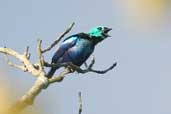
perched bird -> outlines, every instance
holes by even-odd
[[[52,61],[52,63],[60,63],[71,62],[75,65],[80,66],[84,63],[93,52],[95,47],[98,43],[102,41],[106,38],[109,37],[108,32],[113,29],[102,26],[97,26],[99,27],[92,28],[89,32],[85,33],[80,33],[73,35],[70,36],[65,39],[64,40],[59,47],[53,56]],[[48,73],[47,76],[49,78],[51,78],[55,72],[58,68],[54,68],[52,67]]]

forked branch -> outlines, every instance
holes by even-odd
[[[42,89],[46,89],[49,85],[54,83],[63,81],[67,74],[75,72],[75,71],[83,74],[88,72],[92,72],[100,74],[103,74],[113,69],[116,65],[116,63],[115,63],[111,66],[105,70],[95,70],[94,71],[93,66],[95,63],[95,59],[94,57],[89,65],[88,66],[87,64],[85,69],[83,69],[71,63],[54,64],[50,64],[44,60],[43,54],[48,51],[50,51],[53,47],[57,45],[62,38],[69,32],[70,32],[74,25],[74,23],[72,23],[66,30],[66,31],[59,36],[51,45],[44,49],[41,48],[42,42],[42,40],[38,40],[37,45],[37,51],[38,59],[37,63],[33,63],[29,60],[31,55],[29,52],[29,47],[26,47],[26,48],[23,54],[21,54],[17,52],[12,49],[4,47],[0,47],[0,53],[4,54],[8,64],[13,67],[17,68],[25,72],[28,72],[32,74],[32,76],[36,77],[37,78],[35,82],[32,87],[28,90],[25,95],[24,95],[13,105],[11,107],[9,111],[10,112],[19,112],[21,111],[28,106],[33,104],[35,99],[39,94],[42,90]],[[47,74],[44,69],[46,67],[64,67],[64,70],[58,75],[48,79],[46,75],[48,75]],[[21,62],[21,65],[18,65],[13,63],[9,60],[8,56],[11,56],[17,59]],[[82,109],[80,108],[79,114],[81,114]],[[81,92],[79,95],[81,100]],[[82,107],[82,105],[79,106]]]
[[[75,24],[74,21],[62,34],[58,37],[57,38],[51,45],[46,48],[47,49],[42,50],[42,53],[44,53],[51,50],[54,46],[58,44],[63,37],[68,33],[69,33]]]

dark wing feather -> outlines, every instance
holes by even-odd
[[[78,40],[78,37],[74,36],[69,36],[71,37],[66,38],[62,43],[58,49],[55,53],[52,59],[52,63],[57,63],[58,59],[64,55],[66,53],[64,52],[68,52],[66,51],[75,45],[77,40]]]

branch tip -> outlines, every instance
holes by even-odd
[[[42,53],[44,53],[51,50],[54,46],[56,46],[67,33],[69,33],[75,24],[74,22],[64,31],[66,32],[64,32],[58,37],[56,39],[52,44],[43,50],[42,49]]]
[[[81,92],[79,92],[78,95],[79,103],[79,107],[78,114],[81,114],[82,112],[82,99]]]

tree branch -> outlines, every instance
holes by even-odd
[[[30,59],[29,46],[27,46],[25,50],[23,55],[25,55],[25,57],[29,60]]]
[[[12,56],[16,58],[23,63],[27,70],[27,72],[33,73],[31,74],[36,77],[39,75],[39,71],[38,73],[37,71],[32,64],[24,54],[20,54],[12,49],[10,48],[5,48],[7,47],[3,48],[0,47],[0,53],[1,53]]]
[[[61,67],[65,67],[69,66],[72,70],[77,72],[80,73],[85,74],[83,73],[93,72],[99,74],[104,74],[113,69],[117,64],[116,62],[108,68],[104,70],[96,70],[92,68],[95,63],[95,59],[93,55],[93,59],[92,59],[90,64],[88,66],[86,62],[85,68],[86,66],[86,69],[82,69],[78,66],[75,65],[70,62],[54,64],[54,63],[51,64],[47,62],[43,62],[46,64],[43,64],[47,67],[52,67],[56,68]]]
[[[59,82],[63,81],[63,80],[67,74],[74,72],[69,68],[65,68],[64,71],[63,71],[57,76],[53,76],[53,77],[49,79],[49,84],[56,83],[54,82]]]
[[[78,93],[79,105],[79,109],[78,114],[81,114],[82,112],[82,101],[81,92]]]
[[[103,74],[113,69],[116,65],[116,63],[115,62],[112,66],[105,70],[99,71],[100,70],[95,70],[92,68],[95,63],[95,59],[94,56],[89,65],[85,65],[86,67],[86,69],[82,69],[78,66],[77,66],[70,62],[68,63],[54,64],[50,64],[44,60],[43,53],[44,53],[51,50],[54,46],[58,44],[61,39],[71,30],[74,25],[74,23],[72,23],[66,30],[66,31],[59,36],[51,45],[44,49],[41,49],[42,40],[38,40],[37,44],[37,48],[38,62],[34,63],[31,63],[29,59],[30,59],[29,47],[26,48],[23,54],[19,54],[19,53],[10,48],[4,48],[0,47],[0,53],[6,55],[7,61],[7,63],[11,66],[15,67],[26,72],[28,72],[30,73],[37,78],[35,82],[32,87],[28,90],[25,95],[24,95],[13,105],[11,107],[9,111],[12,113],[15,112],[19,112],[26,108],[28,106],[33,104],[35,99],[43,89],[45,89],[50,85],[54,83],[63,81],[63,80],[66,76],[68,74],[75,72],[81,73],[83,74],[88,72],[92,72],[100,74]],[[51,77],[53,78],[48,79],[46,75],[48,75],[47,74],[44,69],[44,67],[64,67],[64,70],[56,76]],[[8,57],[9,55],[16,58],[17,59],[22,63],[22,65],[18,65],[14,64],[10,61]],[[79,98],[80,96],[79,102],[80,100],[80,105],[79,114],[81,114],[82,110],[82,104],[81,97],[81,93],[79,93]]]
[[[37,46],[38,60],[39,70],[43,72],[45,72],[44,69],[44,59],[42,55],[42,49],[41,48],[42,40],[38,40]]]
[[[28,106],[33,104],[34,100],[38,94],[42,91],[42,89],[46,88],[48,84],[48,78],[43,76],[39,77],[38,77],[35,83],[25,95],[20,98],[22,99],[18,100],[14,105],[11,106],[9,111],[14,113],[15,112],[19,112],[21,111]]]
[[[42,53],[44,53],[50,50],[56,45],[57,45],[62,38],[68,33],[69,33],[75,24],[74,21],[65,31],[64,33],[63,33],[58,37],[57,38],[50,46],[43,50],[42,49]]]
[[[42,76],[38,77],[36,81],[32,87],[30,89],[25,95],[21,97],[21,99],[14,104],[10,109],[9,111],[12,112],[19,112],[21,111],[28,106],[33,104],[34,100],[35,100],[36,96],[38,96],[42,90],[47,88],[48,86],[49,85],[56,82],[61,82],[68,73],[70,73],[70,70],[69,69],[65,69],[64,71],[59,74],[59,75],[54,77],[50,79],[46,78],[48,77]]]
[[[4,54],[4,56],[6,60],[8,65],[12,67],[14,67],[21,70],[25,72],[27,71],[27,68],[23,65],[21,65],[13,64],[10,60],[7,54]]]

